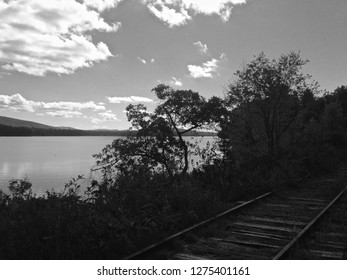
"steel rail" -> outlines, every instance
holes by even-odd
[[[293,238],[273,259],[274,260],[278,260],[285,255],[310,228],[318,221],[343,194],[347,189],[347,187],[345,187],[326,207],[316,216],[315,217],[310,223]]]
[[[142,255],[149,253],[153,250],[157,249],[161,246],[164,245],[170,241],[185,234],[198,228],[204,226],[237,210],[255,202],[272,194],[284,188],[281,188],[268,192],[250,200],[243,203],[227,210],[213,217],[187,228],[164,239],[163,240],[149,246],[133,254],[128,256],[122,260],[127,260],[136,259],[140,257]]]

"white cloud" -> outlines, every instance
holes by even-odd
[[[146,3],[148,8],[152,14],[153,14],[162,21],[166,23],[171,27],[182,25],[186,23],[191,19],[191,17],[188,13],[188,11],[184,9],[185,8],[180,5],[174,5],[177,3],[169,3],[173,1],[151,0],[145,0],[145,4]]]
[[[146,64],[147,63],[146,60],[141,58],[142,57],[137,57],[137,58],[141,63]]]
[[[218,67],[216,58],[206,62],[201,65],[203,66],[192,65],[188,65],[188,69],[190,73],[190,75],[194,78],[212,78],[214,73],[217,71],[217,67]]]
[[[95,124],[98,124],[103,122],[103,120],[99,118],[93,117],[91,117],[91,122]]]
[[[208,48],[206,44],[204,44],[200,41],[196,41],[198,42],[193,43],[199,50],[201,54],[206,54],[208,52]]]
[[[155,102],[152,99],[144,97],[136,96],[132,96],[128,97],[107,97],[108,101],[111,103],[129,103],[146,102]]]
[[[68,111],[79,111],[87,109],[90,109],[94,111],[104,111],[106,107],[99,105],[92,101],[86,102],[66,102],[62,101],[58,102],[45,102],[28,100],[24,98],[21,94],[18,93],[10,96],[8,95],[0,95],[0,109],[9,109],[15,111],[22,111],[35,112],[38,110],[53,111],[51,110]]]
[[[140,57],[137,57],[137,58],[141,63],[146,64],[148,63],[146,62],[150,62],[152,64],[156,61],[154,60],[156,59],[152,58],[149,60],[148,61]]]
[[[55,117],[70,118],[83,116],[84,115],[80,112],[78,111],[67,111],[61,110],[63,111],[47,112],[44,114],[53,117]]]
[[[116,7],[122,0],[83,0],[84,4],[89,7],[92,8],[93,8],[99,11],[104,11],[104,10]]]
[[[34,101],[25,99],[22,95],[18,93],[10,96],[8,95],[0,95],[0,110],[3,109],[15,111],[24,111],[36,113],[36,115],[45,116],[67,118],[79,117],[90,118],[93,123],[99,123],[107,121],[118,120],[117,116],[110,110],[106,110],[104,102],[96,103],[94,101],[82,102],[71,102],[67,101],[51,102]],[[89,114],[94,111],[94,116],[90,117],[85,115],[89,110]],[[134,99],[142,100],[141,98],[134,97]],[[88,110],[87,112],[84,110]]]
[[[93,116],[93,117],[90,118],[92,123],[97,124],[102,123],[106,121],[118,121],[117,115],[111,112],[113,111],[109,110],[106,110],[108,111],[98,113],[98,117]]]
[[[0,109],[9,109],[15,111],[26,111],[33,112],[35,111],[34,106],[35,106],[35,102],[30,100],[27,100],[19,94],[18,93],[10,96],[8,95],[0,95]]]
[[[112,111],[110,110],[106,110],[108,111],[98,113],[99,116],[102,117],[103,120],[118,120],[117,116],[115,115],[117,114],[112,113]]]
[[[243,4],[245,4],[247,0],[142,0],[142,2],[146,4],[151,13],[152,13],[162,21],[166,23],[171,27],[186,24],[194,15],[198,14],[202,14],[209,15],[216,14],[220,16],[223,21],[228,21],[230,17],[233,6]]]
[[[102,105],[98,105],[94,102],[93,101],[83,102],[65,102],[61,101],[59,102],[51,102],[47,103],[43,102],[36,102],[38,107],[44,109],[51,109],[70,110],[74,110],[91,109],[95,111],[101,110],[105,110],[105,107]]]
[[[183,85],[181,81],[174,77],[172,77],[172,81],[170,83],[176,86],[182,87],[181,86]]]
[[[96,62],[107,60],[112,55],[107,46],[101,42],[94,44],[90,35],[86,35],[94,30],[105,32],[114,32],[119,28],[120,23],[109,24],[104,21],[99,11],[116,6],[119,1],[105,1],[87,0],[82,2],[77,0],[52,0],[48,1],[36,0],[11,0],[7,1],[0,1],[0,66],[7,71],[17,71],[38,76],[42,76],[49,72],[54,72],[58,74],[69,74],[80,68],[92,66]]]
[[[192,9],[195,13],[199,13],[203,14],[208,15],[216,14],[220,16],[223,21],[228,21],[230,17],[233,6],[243,4],[245,4],[247,0],[212,0],[214,1],[208,0],[181,0],[187,8],[188,8]]]
[[[226,56],[223,52],[218,59],[212,58],[212,59],[204,63],[200,66],[196,65],[189,65],[187,66],[191,76],[194,78],[212,78],[215,73],[216,75],[219,66],[222,61],[226,60]]]

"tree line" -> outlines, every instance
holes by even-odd
[[[137,132],[126,130],[90,130],[70,129],[48,128],[38,128],[26,126],[16,126],[6,125],[0,124],[0,136],[116,136],[120,137],[127,136],[135,136]],[[216,134],[212,132],[204,132],[192,131],[186,135],[189,136],[209,136]]]

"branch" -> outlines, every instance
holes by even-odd
[[[119,160],[115,160],[117,161],[113,161],[106,164],[104,164],[101,166],[97,168],[91,168],[92,173],[94,171],[95,171],[103,169],[112,165],[116,164]]]
[[[183,134],[188,132],[194,129],[199,127],[199,125],[196,125],[188,129],[181,132],[179,133]]]
[[[172,125],[174,128],[177,134],[180,138],[181,141],[181,139],[179,129],[177,127],[171,115],[165,107],[163,107],[164,110],[168,116]]]

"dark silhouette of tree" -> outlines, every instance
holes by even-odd
[[[167,131],[173,131],[178,138],[178,146],[183,151],[184,163],[182,174],[186,173],[189,165],[188,158],[188,143],[182,137],[192,130],[209,126],[211,122],[212,113],[215,109],[213,105],[214,99],[212,101],[208,102],[196,92],[189,90],[175,90],[168,86],[161,84],[154,88],[153,90],[160,101],[159,105],[155,110],[154,119],[160,120],[167,127]],[[158,129],[159,135],[164,130]]]
[[[214,113],[221,104],[221,102],[218,98],[214,97],[207,101],[199,93],[189,90],[176,90],[166,85],[160,84],[152,90],[156,95],[158,99],[158,105],[153,112],[148,112],[147,108],[142,104],[135,105],[131,104],[127,106],[127,116],[132,125],[132,129],[136,131],[136,137],[130,137],[116,140],[110,145],[105,148],[102,153],[96,155],[98,162],[99,168],[104,168],[104,174],[115,174],[116,170],[129,174],[130,173],[134,174],[134,168],[138,171],[146,169],[147,172],[157,172],[163,168],[168,175],[172,178],[176,175],[182,175],[187,173],[189,166],[189,151],[192,146],[192,144],[184,140],[184,136],[196,129],[211,128],[211,124],[216,117]],[[114,171],[110,173],[110,168]]]
[[[334,92],[331,95],[331,97],[335,99],[334,101],[339,103],[341,107],[343,115],[344,121],[344,127],[346,130],[347,126],[347,86],[342,86],[337,88],[336,88]]]
[[[271,158],[274,158],[276,154],[280,150],[281,146],[286,145],[286,140],[284,136],[289,133],[303,107],[301,101],[304,96],[307,102],[313,97],[317,90],[317,84],[310,83],[310,76],[303,73],[302,68],[307,62],[300,57],[300,53],[292,52],[286,55],[281,55],[279,59],[270,60],[262,53],[244,67],[241,71],[237,71],[235,81],[229,84],[226,99],[226,103],[231,112],[228,120],[223,126],[222,137],[227,139],[234,150],[238,149],[243,154],[247,149],[249,156],[259,156],[266,155]]]

